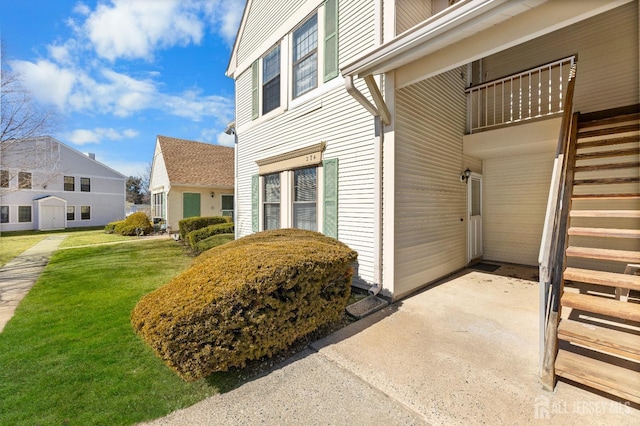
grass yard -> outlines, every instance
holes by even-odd
[[[210,395],[232,388],[240,381],[237,373],[215,374],[206,379],[187,384],[169,370],[135,334],[129,322],[130,312],[141,296],[162,285],[188,266],[191,259],[183,254],[182,247],[171,240],[154,240],[140,243],[82,247],[58,251],[36,284],[19,306],[14,317],[0,334],[0,425],[124,425],[160,417],[176,409],[188,406]],[[85,238],[76,233],[78,240],[65,243],[76,246]]]
[[[19,254],[28,249],[39,242],[48,236],[44,234],[35,234],[31,233],[26,235],[16,235],[8,236],[4,232],[0,237],[0,267],[7,263]]]

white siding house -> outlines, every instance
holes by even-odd
[[[179,221],[184,218],[198,216],[234,216],[234,149],[205,143],[162,136],[157,136],[150,181],[152,218],[164,220],[170,232],[177,232],[179,228]]]
[[[0,231],[61,229],[73,227],[83,227],[102,226],[112,221],[123,219],[125,214],[125,176],[95,160],[93,154],[86,155],[49,136],[5,142],[0,160],[0,172],[2,176],[0,184]]]
[[[294,1],[271,2],[263,0],[248,0],[227,72],[236,81],[237,232],[239,237],[273,227],[308,227],[338,238],[359,252],[355,283],[396,300],[479,259],[536,265],[560,124],[563,97],[571,64],[580,61],[574,107],[583,113],[638,104],[638,1],[588,0],[573,8],[571,2],[462,0],[457,2],[400,0],[363,2],[358,0]],[[314,190],[306,210],[298,206],[297,183],[302,183],[308,171]],[[302,222],[297,215],[313,214]],[[494,85],[503,78],[511,84]]]

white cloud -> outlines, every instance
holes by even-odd
[[[99,4],[86,20],[82,28],[99,56],[112,61],[118,58],[142,58],[151,59],[156,48],[176,45],[199,44],[202,38],[204,30],[203,25],[192,7],[190,1],[170,0],[141,1],[136,0],[112,0],[110,4]]]
[[[93,129],[77,129],[66,135],[66,138],[74,144],[80,146],[88,144],[99,144],[104,140],[120,140],[126,138],[130,139],[135,137],[139,134],[136,130],[128,129],[121,131],[111,128],[99,128],[101,127]]]
[[[78,14],[80,15],[87,16],[89,15],[91,11],[89,7],[85,4],[81,2],[77,2],[73,9],[73,12]]]
[[[224,37],[227,42],[231,43],[234,41],[237,31],[244,10],[245,0],[208,0],[204,5],[204,10],[211,24],[215,29],[217,33]]]
[[[47,60],[40,60],[34,63],[26,61],[17,60],[8,62],[13,70],[21,76],[22,81],[36,99],[42,103],[55,105],[60,108],[64,108],[65,103],[71,91],[76,79],[75,75],[71,70],[62,68]]]

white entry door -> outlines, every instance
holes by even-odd
[[[471,263],[475,259],[481,258],[483,253],[482,248],[482,175],[474,173],[472,173],[468,179],[467,198],[468,214],[467,218],[468,228],[468,250],[467,263]]]

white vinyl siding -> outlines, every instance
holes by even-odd
[[[237,60],[240,64],[259,48],[266,38],[275,33],[290,18],[291,18],[302,5],[308,1],[304,0],[284,0],[280,1],[264,0],[252,0],[250,4],[251,8],[248,12],[247,18],[237,52]],[[317,1],[319,6],[321,1]]]
[[[375,2],[371,2],[358,0],[339,0],[338,4],[339,12],[339,41],[339,63],[342,65],[347,64],[364,53],[377,45],[375,26]]]
[[[423,0],[396,0],[395,8],[396,16],[396,35],[400,34],[419,23],[425,20],[432,15],[432,2]]]
[[[395,270],[394,297],[400,296],[465,266],[466,262],[466,221],[461,221],[466,215],[466,186],[459,178],[463,165],[462,148],[466,111],[465,80],[460,77],[461,69],[456,69],[396,91],[396,112],[395,243]]]
[[[574,103],[575,110],[583,113],[638,103],[639,96],[638,86],[639,64],[638,23],[638,2],[632,2],[601,15],[591,18],[483,59],[482,68],[485,82],[572,55],[578,54],[578,67]]]
[[[537,265],[537,261],[553,164],[554,152],[484,160],[483,181],[483,241],[484,259],[518,264]]]
[[[253,117],[253,111],[252,104],[253,98],[252,81],[253,83],[252,74],[252,68],[250,67],[247,71],[243,72],[236,80],[235,84],[236,100],[236,128],[240,127],[245,124],[251,121]]]

